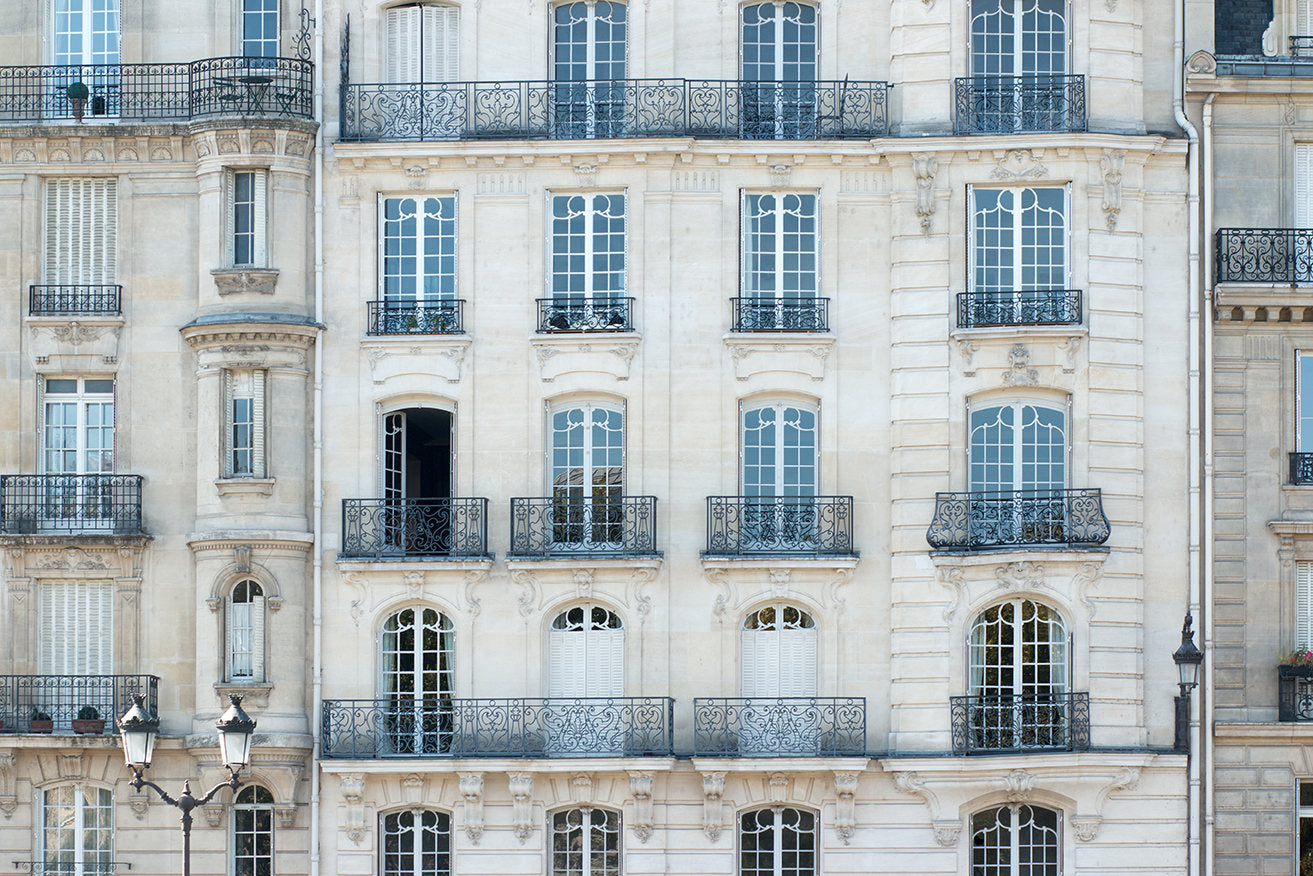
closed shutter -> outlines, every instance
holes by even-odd
[[[586,670],[587,634],[581,630],[564,630],[552,629],[549,634],[549,674],[548,697],[553,698],[568,698],[587,696]]]
[[[394,83],[433,82],[452,82],[458,80],[459,36],[458,10],[453,7],[434,5],[413,5],[388,9],[385,27],[387,58],[387,81]]]
[[[112,600],[112,583],[105,581],[50,581],[41,583],[38,608],[38,624],[41,639],[38,649],[38,673],[52,675],[112,675],[113,635]]]
[[[591,697],[621,697],[624,692],[624,629],[607,629],[603,630],[590,630],[588,634],[585,676],[585,695]]]
[[[69,178],[46,180],[44,218],[45,250],[43,282],[49,284],[114,284],[117,279],[117,185],[115,179]]]
[[[814,627],[805,629],[787,629],[779,631],[779,682],[778,697],[811,697],[817,695],[816,682],[816,631]]]
[[[253,212],[254,243],[252,265],[258,267],[269,266],[267,246],[268,234],[267,222],[268,182],[268,170],[256,170],[254,174],[253,197],[254,197]]]
[[[1295,144],[1294,179],[1294,223],[1297,228],[1313,228],[1313,143]]]
[[[265,681],[265,599],[262,595],[253,597],[249,605],[250,616],[251,660],[251,668],[250,677],[253,682],[261,683]]]
[[[459,79],[458,59],[459,55],[458,10],[452,7],[430,5],[423,7],[424,41],[424,75],[426,81],[454,82]]]
[[[779,658],[778,641],[775,629],[757,630],[742,630],[740,651],[741,683],[740,695],[745,698],[778,697]]]
[[[1297,562],[1295,566],[1296,576],[1296,645],[1301,648],[1313,648],[1313,562]]]
[[[265,400],[266,372],[257,370],[252,377],[252,473],[254,478],[263,478],[267,477],[265,446],[266,423],[265,418]]]
[[[1293,35],[1304,36],[1313,35],[1313,0],[1297,0],[1295,30]]]

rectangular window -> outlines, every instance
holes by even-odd
[[[41,470],[43,474],[87,474],[114,472],[114,381],[110,378],[71,378],[47,378],[42,381],[42,409]]]
[[[997,294],[1066,289],[1069,283],[1068,258],[1068,191],[1066,187],[997,189],[970,187],[970,290],[976,293]]]
[[[1313,780],[1299,780],[1298,785],[1298,855],[1297,872],[1298,876],[1313,876]]]
[[[38,588],[38,618],[39,640],[37,656],[37,671],[43,675],[108,675],[113,673],[113,586],[111,581],[50,581],[41,581]]]
[[[1296,561],[1295,566],[1296,604],[1296,621],[1295,642],[1297,647],[1303,649],[1313,649],[1313,561]]]
[[[228,260],[231,267],[267,267],[267,170],[230,170],[227,176],[226,217],[227,221],[226,238]]]
[[[1294,165],[1293,169],[1294,191],[1294,224],[1297,229],[1313,229],[1313,143],[1297,143],[1294,148]]]
[[[1040,76],[1065,74],[1067,45],[1066,0],[971,0],[971,72],[973,76]]]
[[[279,56],[279,41],[278,0],[243,0],[242,5],[241,32],[241,56],[248,58],[274,58]]]
[[[101,285],[117,283],[117,180],[105,178],[59,178],[45,180],[43,209],[44,245],[43,283],[55,285]]]
[[[629,330],[631,326],[626,286],[627,219],[625,193],[553,195],[549,198],[548,299],[540,302],[539,331]]]
[[[817,196],[813,194],[744,193],[742,207],[742,296],[749,299],[794,300],[815,298],[818,291],[819,240],[817,226]]]
[[[389,303],[416,303],[454,300],[456,296],[456,198],[452,196],[382,198],[381,215],[382,232],[380,265],[383,300]]]
[[[1295,410],[1296,424],[1294,449],[1298,452],[1313,452],[1313,351],[1298,351],[1296,355],[1296,389]]]
[[[224,478],[263,478],[265,474],[265,372],[257,370],[226,370],[223,377],[224,393]]]
[[[40,791],[41,821],[39,834],[40,860],[38,865],[44,873],[65,876],[102,876],[113,871],[113,799],[111,790],[88,785],[65,784]]]

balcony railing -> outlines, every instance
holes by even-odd
[[[29,290],[29,314],[33,316],[95,315],[114,316],[121,314],[121,285],[30,285]]]
[[[656,498],[651,496],[601,497],[560,496],[545,498],[512,498],[511,503],[511,540],[508,556],[546,558],[557,557],[654,556],[659,554],[656,548]]]
[[[1101,491],[1097,489],[1066,489],[1062,490],[1029,490],[989,492],[937,493],[934,517],[927,533],[927,540],[934,549],[969,550],[1006,547],[1051,546],[1091,547],[1103,544],[1110,536],[1110,525],[1102,509]]]
[[[0,475],[0,535],[26,535],[58,532],[132,534],[142,534],[142,477],[137,475],[105,474],[51,474],[47,475]]]
[[[312,118],[312,63],[290,58],[220,57],[184,63],[18,66],[0,67],[0,122],[40,122],[73,119],[143,121],[180,121],[222,115],[274,118]],[[87,86],[85,101],[69,96],[75,83]]]
[[[131,870],[131,864],[126,862],[86,860],[52,860],[50,861],[13,861],[13,865],[20,873],[36,876],[110,876],[117,871]],[[51,850],[52,859],[57,857],[62,853]]]
[[[1242,229],[1228,228],[1217,230],[1217,282],[1246,282],[1294,285],[1313,283],[1313,229]]]
[[[1278,719],[1282,722],[1290,722],[1313,721],[1313,666],[1303,665],[1298,666],[1280,665],[1278,669]]]
[[[694,749],[697,756],[859,756],[866,753],[866,700],[862,698],[761,698],[739,699],[700,698],[694,700]]]
[[[1008,292],[966,292],[957,294],[957,324],[959,328],[970,328],[994,326],[1055,325],[1079,325],[1082,320],[1082,293],[1078,290],[1036,290]]]
[[[634,301],[633,297],[600,297],[589,299],[574,297],[537,299],[537,333],[603,331],[629,332],[633,330],[632,319]]]
[[[117,732],[115,721],[133,705],[133,695],[142,693],[152,714],[158,714],[157,693],[158,677],[150,675],[0,675],[0,733],[6,733],[113,735]]]
[[[1307,452],[1290,452],[1289,457],[1289,483],[1293,485],[1313,485],[1313,453]]]
[[[562,82],[540,81],[416,83],[349,83],[341,87],[341,139],[349,141],[496,139],[555,139],[559,140],[675,137],[757,140],[869,139],[887,134],[887,84],[875,81],[753,82],[671,79]]]
[[[343,545],[338,557],[345,559],[385,560],[412,557],[482,558],[488,556],[486,535],[488,502],[487,498],[462,497],[458,498],[376,499],[343,499]]]
[[[322,714],[323,756],[339,758],[420,757],[496,757],[565,758],[620,756],[668,756],[672,753],[673,702],[672,698],[440,699],[325,700]]]
[[[415,334],[458,334],[464,332],[463,299],[440,299],[425,301],[387,301],[379,300],[367,302],[367,333],[371,335]]]
[[[765,332],[772,331],[795,332],[824,332],[829,330],[828,319],[829,298],[781,298],[741,297],[732,299],[732,332]]]
[[[1298,58],[1307,58],[1313,56],[1313,35],[1291,35],[1289,39],[1290,52],[1291,56]]]
[[[707,500],[707,556],[853,556],[853,498],[849,496],[791,496],[769,497],[745,496],[710,496]]]
[[[1086,108],[1085,77],[1081,75],[1052,75],[995,76],[974,76],[955,79],[955,134],[1033,132],[1072,132],[1086,130]]]
[[[984,695],[951,697],[950,702],[953,749],[956,754],[968,754],[976,752],[1056,749],[1061,750],[1081,750],[1090,748],[1089,694],[1085,692],[1037,695]]]

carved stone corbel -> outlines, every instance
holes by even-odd
[[[1024,802],[1029,800],[1034,788],[1035,776],[1025,769],[1018,768],[1010,771],[1002,780],[1007,799],[1011,802]]]
[[[592,800],[593,792],[593,779],[591,774],[581,773],[572,776],[570,781],[571,789],[571,797],[574,803],[586,803]]]
[[[1121,208],[1122,194],[1122,173],[1125,156],[1125,151],[1105,149],[1099,162],[1103,177],[1103,192],[1102,209],[1105,213],[1107,229],[1111,231],[1116,228]]]
[[[654,831],[652,797],[654,778],[652,772],[633,771],[629,773],[631,795],[634,801],[634,809],[631,824],[634,835],[643,843],[647,843]]]
[[[704,798],[704,820],[703,831],[712,842],[716,842],[721,834],[723,821],[723,796],[725,785],[725,772],[719,771],[702,773],[702,782]]]
[[[279,828],[288,829],[293,828],[295,824],[298,807],[294,804],[286,804],[273,807]]]
[[[790,778],[784,773],[773,773],[766,779],[766,787],[768,799],[773,803],[783,803],[789,798]]]
[[[347,836],[353,844],[359,846],[366,836],[363,801],[365,778],[363,774],[342,774],[340,778],[340,787],[343,799],[346,805],[345,819]]]
[[[515,834],[522,846],[533,831],[532,808],[533,774],[516,772],[508,774],[508,787],[513,800],[512,825]]]
[[[463,819],[465,832],[471,843],[477,845],[481,838],[484,827],[483,796],[484,782],[482,773],[459,773],[459,791],[464,801]]]
[[[481,570],[467,570],[464,575],[464,598],[466,610],[471,617],[477,617],[481,610],[481,602],[475,594],[477,587],[489,578],[489,572]]]
[[[515,569],[510,572],[511,581],[521,589],[517,598],[519,614],[527,619],[536,609],[538,602],[538,589],[534,574],[530,571],[525,569]]]
[[[845,845],[849,844],[855,832],[856,819],[855,814],[855,795],[860,774],[853,772],[835,772],[834,779],[837,798],[835,817],[835,828]]]
[[[929,234],[935,209],[934,196],[934,184],[939,162],[933,153],[913,153],[912,158],[917,190],[916,212],[923,232]]]
[[[7,821],[11,817],[17,806],[17,797],[15,791],[14,767],[16,760],[15,754],[10,751],[0,752],[0,811]]]
[[[951,848],[957,844],[962,827],[961,822],[956,820],[936,820],[932,826],[936,842],[941,847]]]
[[[632,600],[641,622],[645,620],[650,613],[652,605],[652,598],[646,587],[657,578],[658,572],[655,568],[641,567],[633,570],[630,577]]]

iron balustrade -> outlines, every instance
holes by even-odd
[[[866,700],[861,698],[787,697],[783,698],[699,698],[694,700],[694,756],[863,756],[866,752]]]
[[[142,534],[142,477],[137,475],[109,474],[49,474],[45,475],[0,475],[0,535],[25,535],[55,532],[133,534]]]
[[[0,675],[0,733],[43,733],[99,735],[117,734],[116,720],[132,706],[135,693],[144,695],[152,713],[157,714],[157,690],[159,677],[151,675]]]
[[[543,498],[512,498],[511,503],[511,536],[508,556],[546,558],[556,557],[657,556],[656,496],[560,496]]]
[[[341,139],[347,141],[497,139],[552,139],[561,140],[672,137],[759,140],[868,139],[887,135],[887,83],[875,81],[762,82],[671,78],[641,80],[376,83],[346,83],[341,86]]]
[[[1291,35],[1289,39],[1290,55],[1297,58],[1313,56],[1313,35]]]
[[[342,499],[343,542],[339,558],[383,560],[412,557],[487,558],[487,499],[471,497],[450,498]]]
[[[1079,325],[1082,321],[1082,293],[1078,290],[1030,290],[1005,292],[965,292],[957,294],[957,324],[959,328],[969,328],[993,326],[1058,325]]]
[[[1290,452],[1289,457],[1289,483],[1293,485],[1313,485],[1313,453],[1307,452]]]
[[[1084,750],[1090,747],[1089,693],[1084,692],[1065,692],[1036,695],[1012,694],[961,696],[950,698],[953,751],[960,755],[987,751],[1054,750]]]
[[[13,66],[0,67],[0,122],[28,123],[74,119],[153,121],[182,121],[219,115],[235,115],[271,118],[312,118],[312,62],[289,58],[220,57],[181,63]],[[86,100],[70,97],[70,86],[86,85]]]
[[[1278,717],[1281,722],[1313,721],[1313,666],[1305,665],[1294,666],[1283,665],[1278,667]]]
[[[1045,75],[993,76],[986,75],[956,78],[954,132],[960,134],[1030,132],[1077,132],[1086,130],[1087,124],[1085,77],[1081,75],[1043,74]]]
[[[627,332],[633,331],[632,316],[635,301],[632,297],[597,297],[586,299],[579,296],[537,299],[537,333],[604,331]]]
[[[927,540],[934,549],[968,550],[1010,547],[1056,545],[1079,547],[1102,545],[1110,536],[1110,525],[1102,509],[1101,491],[1096,489],[1034,490],[937,493],[934,517],[927,532]]]
[[[111,876],[118,868],[131,869],[131,864],[126,862],[102,861],[92,861],[88,860],[78,861],[64,860],[66,861],[12,861],[13,866],[24,873],[29,873],[35,876]],[[59,851],[51,849],[50,854],[59,855]]]
[[[785,556],[857,556],[853,544],[853,498],[849,496],[708,496],[707,501],[707,555],[724,556],[780,555]]]
[[[121,285],[65,284],[43,284],[29,286],[29,314],[33,316],[95,315],[118,316],[121,312]]]
[[[1248,282],[1292,285],[1313,283],[1313,229],[1295,229],[1285,228],[1251,229],[1226,228],[1217,230],[1217,282]]]
[[[332,758],[435,757],[494,757],[567,758],[617,756],[670,756],[673,749],[673,698],[546,698],[474,699],[398,697],[373,700],[324,700],[322,714],[323,757]]]
[[[367,302],[367,333],[371,335],[414,334],[458,334],[464,332],[464,299],[440,299],[436,300],[416,301],[379,300]]]
[[[740,297],[732,299],[732,331],[739,332],[781,331],[788,332],[825,332],[829,330],[828,319],[829,299],[808,297],[789,298]]]

